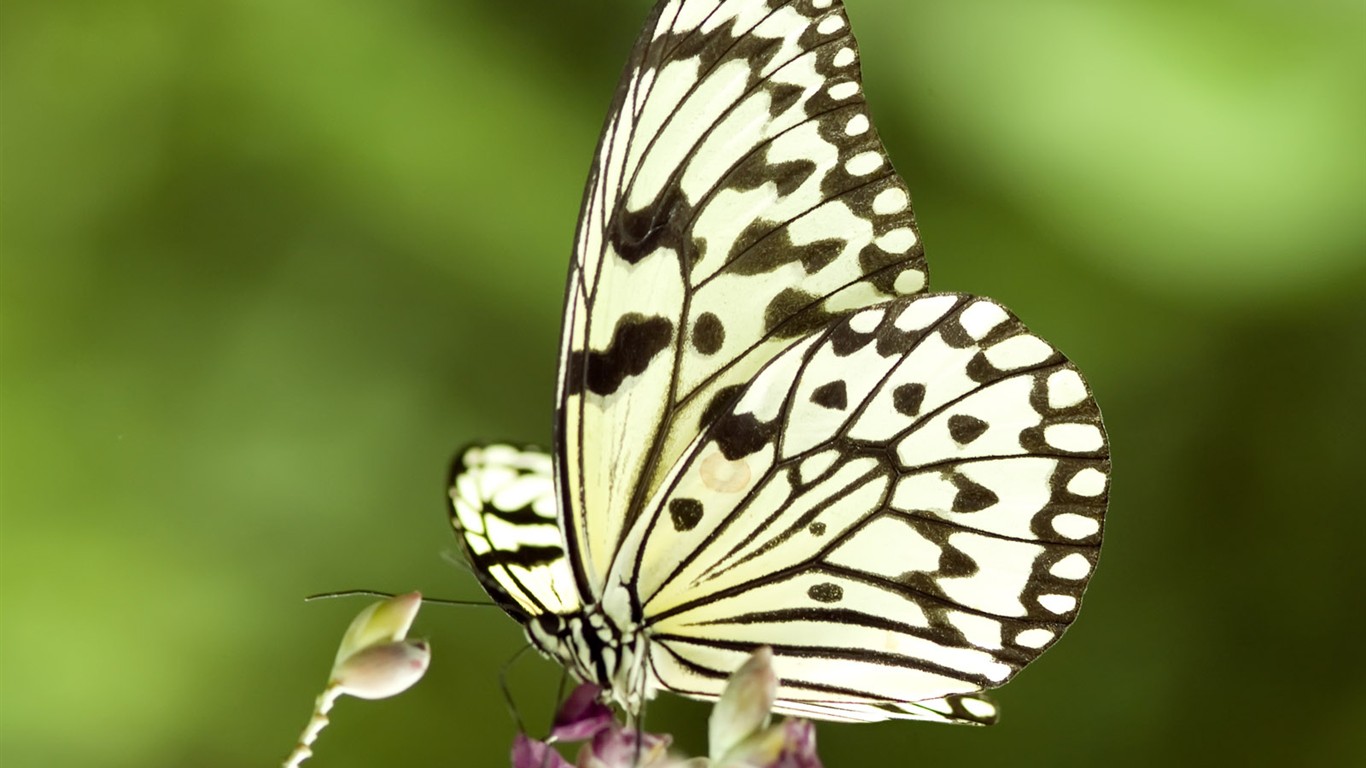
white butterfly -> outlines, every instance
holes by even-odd
[[[1001,685],[1056,641],[1073,619],[1098,556],[1108,484],[1108,448],[1098,409],[1076,368],[1000,306],[982,297],[926,293],[926,267],[907,193],[872,126],[861,91],[857,49],[842,8],[835,0],[664,0],[648,18],[615,96],[587,185],[567,288],[557,396],[555,443],[550,453],[501,445],[470,447],[457,456],[451,480],[452,521],[475,572],[490,595],[523,625],[533,645],[633,713],[660,689],[699,699],[718,697],[726,678],[758,645],[772,646],[780,686],[777,711],[829,720],[868,721],[896,718],[989,723],[997,709],[977,693]]]

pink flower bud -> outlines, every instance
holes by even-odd
[[[423,676],[430,662],[430,648],[424,640],[402,640],[397,642],[372,646],[359,650],[342,661],[334,670],[334,682],[343,693],[363,699],[378,699],[391,697],[408,689]]]

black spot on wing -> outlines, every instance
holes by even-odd
[[[538,513],[533,505],[529,504],[517,509],[504,509],[497,506],[494,499],[485,501],[481,513],[487,516],[495,517],[507,523],[520,526],[553,524],[554,520],[549,520]]]
[[[988,423],[976,417],[959,414],[951,416],[948,421],[948,428],[952,438],[962,446],[972,442],[981,436],[988,428]]]
[[[698,500],[689,498],[678,498],[670,501],[668,509],[675,530],[681,532],[692,530],[700,521],[703,515],[703,506]]]
[[[834,314],[826,311],[819,306],[822,297],[794,288],[788,288],[781,291],[770,300],[764,311],[764,328],[766,333],[771,333],[774,338],[796,338],[826,327],[838,317]]]
[[[524,544],[512,549],[494,550],[474,557],[479,570],[486,571],[496,565],[514,565],[529,569],[539,566],[547,566],[566,556],[562,547],[550,545],[532,545]]]
[[[846,246],[844,240],[834,239],[826,239],[812,242],[804,245],[792,247],[792,254],[795,259],[800,260],[807,274],[814,274],[820,271],[833,262],[842,254]]]
[[[990,364],[984,353],[979,351],[969,362],[965,370],[968,377],[973,381],[979,384],[986,384],[1001,378],[1002,372]]]
[[[725,387],[716,391],[704,409],[699,423],[703,426],[708,425],[720,418],[729,411],[746,387],[743,383]]]
[[[861,332],[854,329],[848,321],[840,323],[832,329],[828,337],[828,344],[831,351],[837,357],[847,357],[866,348],[870,342],[877,338],[876,331],[869,333]]]
[[[771,98],[769,111],[771,116],[775,117],[786,112],[801,99],[804,93],[804,89],[796,85],[792,84],[770,81],[768,90]],[[789,193],[783,191],[784,195]]]
[[[842,380],[836,380],[817,387],[811,394],[811,402],[828,409],[845,411],[848,405],[846,383]]]
[[[961,578],[975,575],[980,571],[980,567],[976,560],[961,550],[948,543],[947,536],[941,544],[938,575],[943,578]]]
[[[908,417],[913,417],[918,414],[923,403],[926,390],[925,384],[915,383],[908,383],[897,386],[893,392],[893,405],[897,412]]]
[[[727,460],[734,461],[757,452],[772,441],[776,433],[777,422],[767,423],[761,422],[752,413],[740,414],[727,413],[713,424],[710,435],[723,455]]]
[[[826,582],[813,585],[808,590],[808,596],[813,600],[824,603],[832,603],[840,601],[843,597],[843,590],[841,586],[833,583]]]
[[[609,232],[609,241],[619,257],[630,264],[635,264],[662,248],[672,249],[680,257],[684,256],[687,241],[684,228],[693,217],[692,208],[685,199],[676,179],[671,180],[652,203],[637,211],[628,211],[623,203],[615,209]]]
[[[575,351],[570,355],[566,379],[570,395],[579,394],[585,388],[592,393],[605,396],[616,392],[626,378],[643,373],[655,357],[669,345],[673,331],[673,323],[665,317],[649,317],[633,313],[624,316],[618,321],[611,344],[605,351]]]
[[[808,526],[808,531],[814,536],[820,537],[824,535],[826,531],[826,523],[815,521]]]
[[[949,478],[958,490],[952,502],[952,512],[977,512],[992,506],[999,502],[999,498],[997,494],[988,488],[960,474],[954,474]]]
[[[725,268],[726,273],[747,276],[770,273],[795,262],[800,262],[807,274],[815,274],[831,264],[843,253],[845,242],[839,239],[823,239],[800,245],[794,244],[787,229],[774,231],[775,224],[762,220],[749,225],[736,240],[728,263]]]
[[[775,184],[778,199],[786,198],[799,189],[819,170],[816,163],[810,160],[802,159],[771,163],[765,158],[762,162],[761,170],[748,180],[738,173],[728,177],[728,182],[747,188],[754,188],[770,182]],[[791,86],[791,92],[799,96],[801,89]]]
[[[696,350],[703,355],[711,355],[719,351],[724,343],[725,335],[724,325],[714,313],[704,312],[699,315],[693,326],[692,342]]]

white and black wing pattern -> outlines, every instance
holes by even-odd
[[[924,290],[926,270],[908,196],[869,119],[861,89],[857,49],[841,4],[833,0],[665,0],[656,6],[632,52],[608,117],[587,184],[567,289],[558,391],[556,478],[564,503],[566,539],[585,599],[596,599],[625,532],[707,419],[725,407],[763,365],[788,344],[853,309]]]
[[[582,607],[566,555],[558,521],[558,505],[553,486],[551,456],[535,448],[494,444],[469,446],[459,452],[453,464],[448,490],[451,521],[462,549],[474,573],[486,591],[509,614],[523,624],[536,615],[572,613]]]
[[[650,636],[649,668],[662,687],[701,698],[715,696],[728,676],[756,646],[772,646],[783,707],[831,720],[900,717],[990,721],[995,709],[973,694],[1002,684],[1056,641],[1073,619],[1097,560],[1108,487],[1108,446],[1097,406],[1080,374],[1059,353],[990,299],[932,293],[866,308],[796,342],[769,363],[728,410],[711,423],[679,462],[632,530],[611,583],[634,593]]]

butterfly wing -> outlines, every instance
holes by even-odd
[[[723,410],[761,367],[788,344],[851,309],[924,289],[926,270],[907,193],[870,122],[861,91],[857,50],[840,3],[828,1],[670,0],[657,4],[632,52],[603,131],[586,189],[567,287],[558,388],[556,475],[570,556],[584,597],[596,600],[626,530],[709,417]]]
[[[535,448],[494,444],[469,446],[459,452],[453,464],[448,490],[451,520],[460,545],[473,572],[492,599],[522,624],[530,617],[546,613],[569,613],[581,607],[559,529],[550,455]]]
[[[728,675],[758,645],[773,647],[782,703],[835,719],[927,716],[931,719],[985,720],[995,709],[970,697],[978,691],[999,686],[1055,642],[1073,618],[1098,557],[1108,482],[1108,448],[1098,409],[1080,375],[1059,353],[990,300],[936,293],[867,308],[793,344],[764,368],[735,403],[696,440],[628,536],[635,558],[621,562],[613,580],[638,596],[651,640],[649,665],[660,685],[686,695],[714,697]],[[901,703],[903,715],[886,711],[885,703]]]
[[[991,725],[998,721],[999,711],[994,702],[980,694],[951,696],[914,702],[869,704],[845,703],[840,704],[803,701],[782,700],[775,703],[772,711],[776,714],[847,723],[877,722],[891,719],[972,725]],[[690,694],[694,699],[715,700],[716,695]]]

